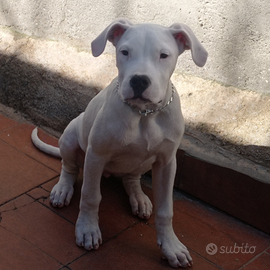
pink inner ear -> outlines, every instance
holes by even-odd
[[[185,48],[186,46],[186,40],[183,35],[184,34],[179,33],[174,37],[184,44]]]
[[[122,28],[120,27],[117,27],[113,33],[113,37],[115,38],[120,36],[124,34],[123,33],[126,31]]]

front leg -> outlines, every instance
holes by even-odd
[[[158,162],[155,163],[152,168],[153,180],[154,202],[155,206],[155,222],[157,233],[157,244],[161,249],[162,257],[168,260],[170,265],[173,267],[184,267],[191,266],[192,262],[192,259],[186,247],[180,242],[175,234],[172,226],[173,210],[173,187],[176,170],[176,159],[177,158],[173,157],[170,162],[164,165]]]
[[[101,233],[99,227],[99,220],[98,216],[99,206],[101,199],[100,185],[103,169],[105,165],[104,159],[99,157],[93,153],[91,149],[88,149],[85,157],[83,182],[81,194],[80,206],[80,210],[78,218],[76,224],[75,235],[76,233],[76,242],[78,246],[81,246],[88,250],[94,249],[98,249],[102,241]]]

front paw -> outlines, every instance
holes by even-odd
[[[175,268],[180,267],[188,267],[192,265],[192,259],[189,252],[185,246],[180,242],[174,233],[175,232],[172,232],[167,234],[162,237],[158,237],[158,239],[157,243],[161,250],[162,256],[163,259],[167,259],[170,265]]]
[[[87,250],[98,249],[99,247],[102,243],[102,239],[101,234],[98,223],[98,219],[97,219],[86,217],[80,214],[76,223],[75,236],[76,234],[76,243],[78,246],[83,247]]]

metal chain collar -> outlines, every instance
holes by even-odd
[[[170,105],[174,98],[174,94],[176,90],[175,89],[174,85],[171,82],[172,90],[172,95],[168,102],[166,104],[159,108],[155,110],[148,109],[142,110],[138,110],[138,113],[141,115],[147,116],[149,114],[153,114],[157,112],[161,111],[167,107],[169,105]],[[135,109],[137,108],[128,102],[122,101],[126,104],[129,105],[132,109],[137,110]],[[118,93],[119,87],[119,82],[117,82],[117,89],[116,89]]]

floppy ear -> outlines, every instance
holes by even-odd
[[[191,49],[192,56],[193,60],[197,66],[202,67],[205,65],[207,58],[208,54],[193,32],[188,26],[184,24],[176,23],[176,24],[171,25],[170,30],[174,37],[177,43],[179,50],[179,55],[185,51],[183,50]]]
[[[91,45],[93,57],[94,56],[96,57],[102,54],[105,48],[108,39],[115,47],[117,43],[126,30],[133,24],[128,21],[129,20],[123,19],[119,19],[114,22],[107,27],[96,39],[92,41]]]

